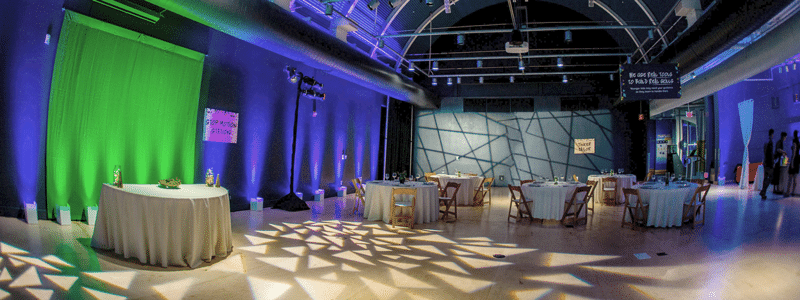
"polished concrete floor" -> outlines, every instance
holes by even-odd
[[[262,212],[241,211],[232,213],[234,252],[194,269],[143,265],[134,260],[88,247],[93,228],[79,221],[63,227],[47,220],[31,226],[18,219],[0,217],[0,298],[63,298],[250,299],[672,299],[799,299],[800,291],[800,199],[772,195],[763,202],[755,192],[714,186],[709,194],[706,225],[695,228],[651,228],[643,232],[620,227],[622,207],[599,206],[586,225],[568,229],[557,222],[506,222],[509,200],[507,189],[495,188],[492,204],[481,208],[459,207],[458,222],[420,224],[412,230],[393,229],[382,222],[365,221],[352,213],[353,199],[334,198],[310,203],[311,211],[289,212],[267,209]]]

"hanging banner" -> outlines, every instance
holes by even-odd
[[[220,142],[227,143],[237,143],[238,133],[238,113],[224,111],[207,108],[205,114],[204,141]]]
[[[595,139],[575,139],[574,142],[574,154],[594,154],[595,152]]]
[[[680,75],[676,64],[624,64],[620,66],[620,84],[621,86],[620,101],[627,101],[661,99],[676,99],[681,97],[681,90]]]

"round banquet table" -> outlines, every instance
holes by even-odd
[[[622,189],[625,188],[631,188],[635,184],[636,180],[636,176],[632,174],[603,175],[592,175],[588,176],[588,180],[593,180],[598,181],[598,185],[594,191],[594,199],[597,201],[602,202],[603,196],[602,181],[603,179],[612,177],[617,179],[616,192],[616,203],[624,203],[624,197]]]
[[[580,183],[560,183],[556,184],[552,182],[538,183],[533,183],[523,184],[521,187],[523,194],[527,200],[532,200],[532,217],[537,219],[560,220],[563,215],[566,203],[570,200],[576,188],[587,185]],[[580,216],[585,216],[586,211],[584,208]]]
[[[649,203],[647,226],[663,227],[682,226],[683,206],[685,202],[689,203],[698,185],[692,183],[688,183],[681,186],[675,183],[666,186],[662,183],[651,184],[634,187],[639,190],[639,192],[643,203]],[[629,215],[625,214],[627,220],[629,220]]]
[[[101,191],[97,217],[91,244],[93,248],[114,249],[117,254],[122,254],[125,258],[136,257],[141,262],[166,267],[170,265],[197,267],[204,261],[209,261],[215,256],[227,256],[232,250],[232,237],[228,189],[208,187],[203,184],[182,184],[179,189],[163,189],[154,184],[125,184],[122,189],[104,183]]]
[[[392,189],[400,187],[407,188],[413,188],[417,190],[415,210],[415,224],[433,222],[438,220],[439,212],[439,207],[438,188],[435,183],[415,182],[406,182],[404,185],[394,181],[372,181],[366,183],[366,192],[364,210],[364,217],[369,220],[374,221],[381,220],[388,224],[390,220],[391,206],[391,199]]]
[[[484,178],[479,176],[467,176],[463,175],[460,177],[455,175],[440,174],[431,176],[431,177],[438,178],[443,189],[449,181],[461,184],[456,197],[457,205],[467,206],[471,206],[475,205],[473,201],[475,189],[480,185]]]

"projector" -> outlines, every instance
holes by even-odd
[[[520,54],[527,53],[529,50],[529,43],[527,42],[523,42],[523,43],[519,45],[515,45],[510,42],[506,42],[505,45],[505,50],[507,53],[516,54]]]

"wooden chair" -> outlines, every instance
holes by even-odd
[[[441,219],[450,222],[457,220],[457,194],[460,188],[461,184],[454,182],[449,182],[444,189],[444,193],[439,197],[439,201],[440,213],[442,213]],[[452,220],[445,220],[450,214],[455,218]],[[445,206],[445,210],[441,210],[441,206]],[[451,206],[453,208],[451,212],[450,210]]]
[[[602,196],[603,194],[602,201],[607,205],[616,205],[617,193],[617,178],[613,177],[602,178],[601,184],[602,190]]]
[[[644,181],[645,182],[651,181],[655,175],[655,169],[650,169],[647,174]]]
[[[469,176],[478,176],[478,174],[474,173],[464,173],[464,175]]]
[[[483,204],[483,200],[486,194],[486,192],[483,185],[487,178],[483,178],[480,184],[476,186],[476,187],[473,191],[473,206],[482,206]]]
[[[586,205],[587,207],[587,213],[588,215],[588,211],[594,212],[595,202],[596,202],[595,195],[595,190],[598,184],[598,181],[594,180],[587,180],[587,185],[592,188],[589,192],[589,196],[588,196],[586,201],[587,201]]]
[[[693,195],[689,203],[684,203],[684,209],[682,222],[685,223],[690,222],[693,229],[698,215],[702,214],[702,220],[701,224],[704,224],[705,218],[706,217],[705,210],[706,205],[705,204],[707,194],[710,189],[711,185],[704,185],[698,187]]]
[[[529,183],[535,182],[535,180],[521,180],[520,185],[523,185]]]
[[[357,211],[360,203],[362,209],[365,205],[365,190],[363,185],[358,178],[355,178],[351,180],[356,193],[355,194],[357,198],[354,206],[353,213],[355,214]]]
[[[424,178],[425,176],[426,181],[431,181],[432,176],[435,176],[436,174],[437,173],[427,172],[429,173],[424,173]]]
[[[646,230],[649,207],[649,204],[646,204],[641,201],[641,197],[638,189],[631,189],[625,188],[623,192],[625,199],[625,206],[623,210],[623,216],[621,226],[630,225],[631,229],[635,230],[637,226],[645,230]],[[626,214],[630,216],[630,221],[626,223]]]
[[[698,186],[702,186],[706,184],[706,180],[704,179],[693,179],[689,181],[696,184],[698,184]]]
[[[392,188],[391,203],[390,220],[393,229],[397,225],[405,225],[406,227],[413,228],[415,221],[415,214],[416,194],[417,190],[413,188]],[[397,196],[411,196],[411,201],[404,200],[398,201]],[[411,210],[408,214],[404,214],[405,209]]]
[[[588,221],[586,214],[581,217],[581,210],[583,210],[586,205],[590,192],[593,189],[589,186],[585,186],[576,188],[570,200],[565,203],[565,207],[564,212],[560,221],[563,226],[568,218],[572,219],[572,226],[577,225],[579,221],[583,220],[585,225]],[[584,196],[579,197],[582,192]],[[576,208],[573,211],[572,208]]]
[[[510,218],[514,218],[518,221],[523,218],[527,216],[533,222],[533,218],[531,213],[530,204],[532,201],[526,199],[521,190],[521,186],[513,186],[509,184],[508,186],[511,194],[511,198],[508,215],[508,221]],[[517,211],[517,215],[512,215],[511,210],[512,206],[516,206]],[[519,194],[519,198],[515,194],[515,192]]]
[[[484,195],[488,194],[489,196],[489,200],[488,202],[484,202],[484,204],[486,203],[491,204],[492,198],[492,189],[494,177],[489,177],[489,178],[485,178],[482,184],[482,187],[484,191]]]

